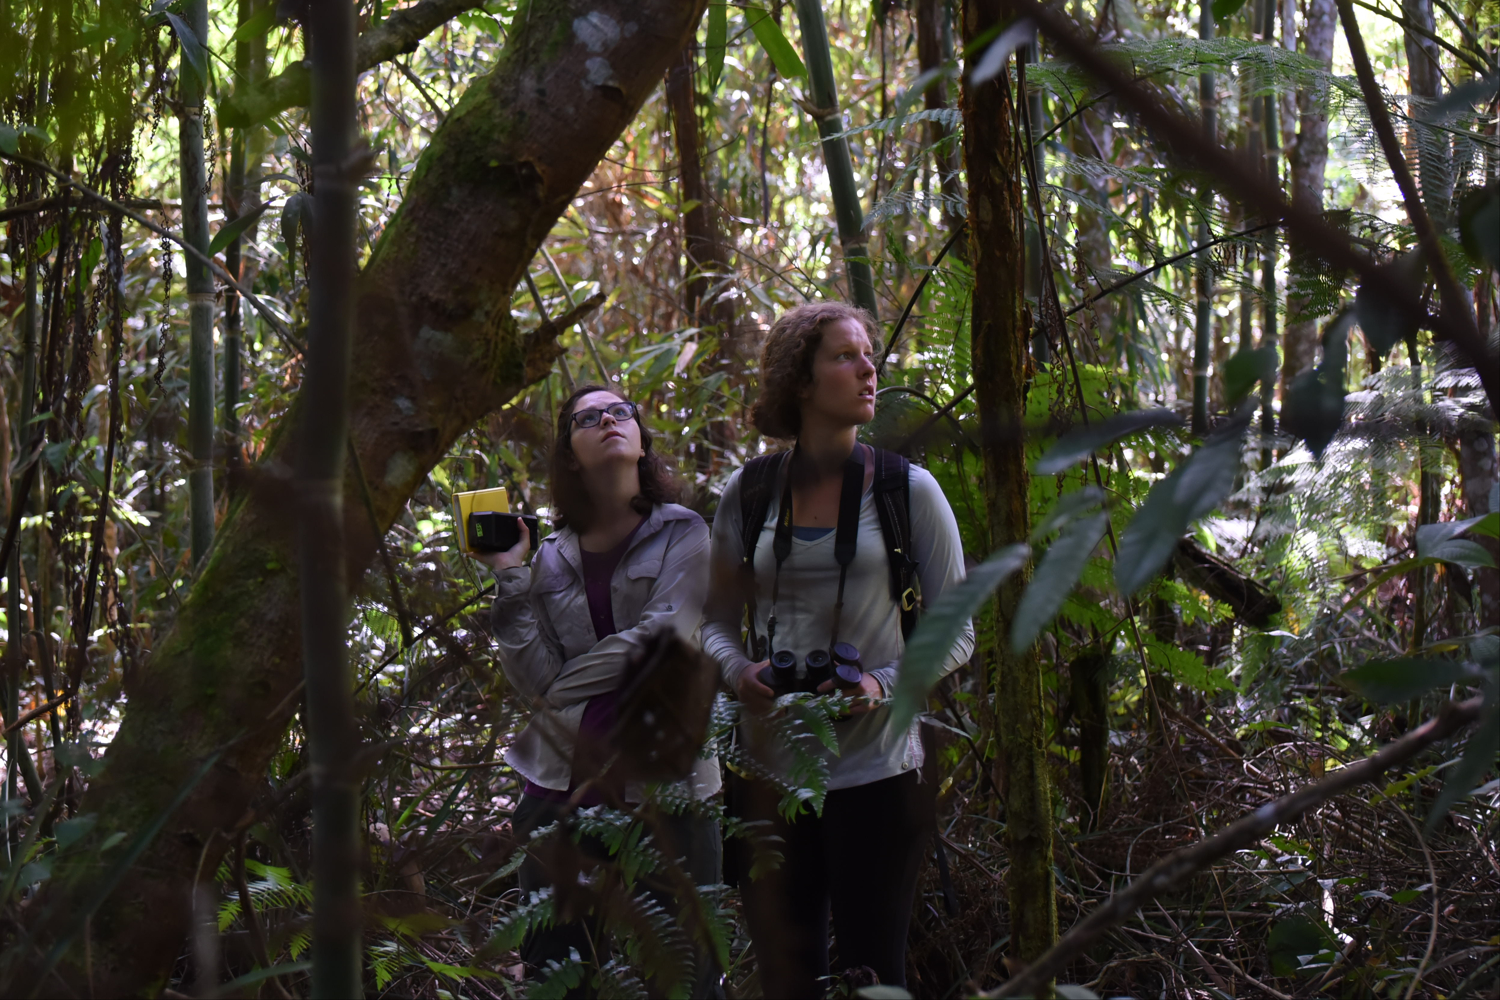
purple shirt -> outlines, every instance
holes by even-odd
[[[607,552],[595,553],[579,548],[586,594],[597,642],[619,631],[614,621],[611,594],[611,583],[614,572],[638,530],[646,520],[644,516],[621,542]],[[593,697],[586,704],[579,727],[579,739],[599,741],[614,727],[617,716],[618,690]],[[545,788],[528,781],[523,793],[555,801],[568,801],[577,783],[576,777],[566,792]],[[579,806],[586,807],[599,804],[604,800],[599,793],[590,791],[580,799]]]

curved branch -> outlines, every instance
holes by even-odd
[[[1484,698],[1477,697],[1461,702],[1449,702],[1438,715],[1375,754],[1280,799],[1269,802],[1212,837],[1171,854],[1156,863],[1139,878],[1107,900],[1033,963],[993,992],[980,995],[993,998],[1037,995],[1072,959],[1083,952],[1106,931],[1150,901],[1181,884],[1185,879],[1211,864],[1262,839],[1278,826],[1292,822],[1309,810],[1364,783],[1374,781],[1392,767],[1410,760],[1426,747],[1457,732],[1480,716]]]
[[[481,7],[484,0],[422,0],[415,5],[397,10],[382,22],[359,36],[356,42],[356,71],[361,73],[397,56],[414,51],[425,37],[460,13]],[[309,104],[311,94],[311,76],[306,62],[296,62],[276,76],[260,83],[237,89],[219,108],[220,124],[231,127],[245,127],[264,120],[285,109]]]

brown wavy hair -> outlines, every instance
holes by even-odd
[[[754,426],[769,438],[794,439],[799,435],[801,427],[801,393],[813,380],[813,363],[826,325],[845,320],[853,321],[865,330],[872,345],[879,349],[880,332],[873,319],[865,310],[838,302],[819,302],[800,305],[786,312],[773,324],[763,347],[760,363],[760,393],[752,408],[751,417]]]
[[[558,415],[556,443],[551,454],[551,492],[554,529],[571,527],[577,532],[586,531],[593,522],[594,505],[585,485],[571,443],[572,415],[579,400],[589,394],[603,391],[629,402],[617,389],[603,385],[591,384],[578,387],[563,403]],[[644,516],[650,513],[654,504],[677,502],[681,487],[669,463],[653,449],[653,437],[642,420],[638,406],[635,419],[639,428],[644,455],[638,460],[640,491],[631,501],[632,509]]]

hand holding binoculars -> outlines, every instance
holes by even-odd
[[[822,684],[830,680],[841,693],[852,694],[860,688],[864,677],[859,650],[851,644],[837,641],[830,650],[816,649],[808,652],[802,661],[803,669],[799,672],[797,654],[787,650],[776,651],[771,657],[770,664],[758,672],[757,679],[777,696],[793,693],[815,693]]]

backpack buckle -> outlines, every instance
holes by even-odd
[[[915,609],[917,605],[917,596],[914,588],[909,587],[900,595],[899,602],[901,610],[905,612],[909,612]]]

